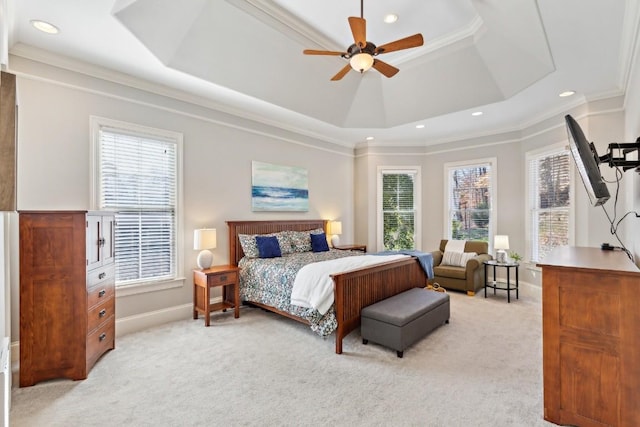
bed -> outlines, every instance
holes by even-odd
[[[411,257],[406,257],[401,259],[332,275],[334,295],[334,303],[332,309],[337,324],[335,330],[335,352],[341,355],[343,338],[360,325],[360,313],[362,308],[381,300],[397,294],[414,287],[424,287],[427,280],[426,274],[416,259]],[[227,221],[229,236],[229,262],[237,267],[245,255],[240,240],[240,235],[270,234],[285,231],[306,231],[318,229],[326,230],[328,221],[324,220],[277,220],[273,221]],[[310,324],[305,318],[262,302],[246,299],[242,301],[251,304],[303,323]],[[243,288],[242,266],[240,287]]]

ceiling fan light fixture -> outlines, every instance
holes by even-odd
[[[359,53],[351,57],[350,62],[351,67],[356,71],[362,73],[368,70],[373,66],[374,60],[371,54],[365,53]]]

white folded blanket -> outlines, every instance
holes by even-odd
[[[295,278],[291,296],[291,304],[307,308],[313,308],[324,315],[329,309],[334,302],[333,281],[330,276],[331,275],[363,267],[395,260],[408,257],[408,255],[398,254],[400,255],[371,255],[353,256],[331,260],[317,262],[306,265],[299,270]]]

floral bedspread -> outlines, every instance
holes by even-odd
[[[349,256],[362,255],[359,251],[331,250],[327,252],[315,252],[293,253],[274,258],[251,258],[245,257],[239,261],[240,273],[240,296],[242,301],[256,302],[271,306],[309,321],[311,329],[323,337],[331,334],[338,327],[333,306],[322,316],[317,310],[291,305],[291,296],[293,285],[297,272],[306,264]]]

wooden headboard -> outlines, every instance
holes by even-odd
[[[237,266],[244,253],[240,244],[238,234],[265,234],[288,230],[297,231],[303,231],[321,228],[327,232],[327,228],[328,220],[280,220],[268,221],[226,221],[229,232],[229,261],[232,265]]]

